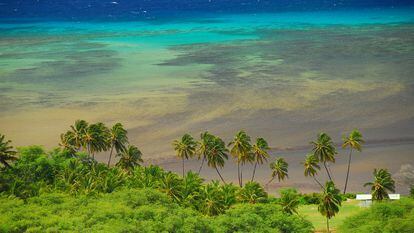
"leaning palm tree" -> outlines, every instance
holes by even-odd
[[[259,164],[263,164],[269,157],[269,155],[267,151],[270,149],[266,140],[262,138],[257,138],[256,143],[253,147],[252,149],[255,162],[251,180],[253,182],[256,170],[257,165]]]
[[[349,147],[350,149],[348,161],[347,173],[346,178],[344,189],[343,193],[345,194],[346,192],[349,176],[350,171],[351,159],[353,150],[355,150],[359,152],[361,152],[362,148],[362,145],[364,142],[362,135],[359,131],[355,129],[350,133],[348,137],[344,137],[343,139],[343,143],[342,147],[344,148]]]
[[[253,157],[251,152],[252,148],[251,144],[250,143],[251,139],[250,138],[246,133],[245,131],[241,130],[235,135],[234,140],[230,142],[228,146],[232,146],[231,150],[230,151],[231,155],[236,159],[238,167],[238,178],[240,187],[242,187],[243,183],[242,176],[242,172],[240,166],[240,165],[244,165],[247,162],[251,162],[253,161]]]
[[[117,166],[129,172],[133,172],[132,171],[135,167],[140,165],[143,161],[141,152],[136,146],[130,145],[124,150],[119,152],[117,155],[120,159],[116,165]]]
[[[69,132],[73,132],[69,135],[66,135],[71,137],[71,139],[70,139],[73,146],[74,146],[79,150],[81,149],[83,145],[85,145],[84,141],[86,132],[89,124],[84,120],[76,120],[74,125],[70,125],[71,131]]]
[[[374,174],[374,178],[373,182],[369,182],[365,184],[364,183],[364,187],[369,186],[371,186],[371,192],[373,201],[381,201],[384,199],[388,199],[388,191],[393,192],[395,192],[395,182],[392,178],[390,173],[385,169],[374,169],[373,176]]]
[[[329,220],[336,215],[339,211],[339,207],[341,206],[341,202],[342,200],[340,194],[340,190],[336,188],[334,183],[331,181],[327,181],[324,189],[322,195],[320,203],[318,207],[318,211],[324,216],[326,217],[327,231],[328,233],[330,232],[329,225]]]
[[[201,133],[200,138],[201,139],[199,142],[199,148],[197,152],[199,161],[201,158],[202,160],[200,167],[198,171],[198,174],[200,174],[205,161],[207,160],[208,146],[211,141],[212,140],[214,139],[214,135],[213,135],[206,131],[207,132]]]
[[[13,161],[17,160],[17,157],[15,157],[16,153],[17,153],[10,144],[11,142],[10,140],[6,140],[5,137],[5,135],[0,134],[0,163],[4,165],[5,167],[10,168],[10,162]]]
[[[84,138],[84,144],[87,149],[88,153],[94,158],[95,158],[95,153],[105,151],[110,147],[110,139],[109,141],[110,136],[110,132],[108,128],[102,123],[95,123],[97,124],[92,124],[87,127],[86,132]]]
[[[185,159],[187,159],[191,158],[195,155],[196,151],[197,143],[191,135],[187,134],[184,134],[180,140],[174,140],[173,144],[174,150],[175,150],[178,157],[182,159],[182,175],[184,178],[185,174],[185,166],[184,168]]]
[[[228,159],[228,150],[225,145],[224,141],[220,138],[219,137],[215,137],[208,143],[207,150],[207,165],[210,167],[214,168],[219,176],[223,183],[226,183],[224,179],[218,169],[219,168],[223,168],[226,160]]]
[[[323,188],[322,184],[317,180],[315,176],[317,175],[318,170],[320,170],[319,162],[315,155],[313,154],[309,154],[305,157],[304,168],[304,173],[305,177],[312,177],[317,184],[321,187]]]
[[[74,133],[71,131],[67,131],[66,133],[62,133],[60,136],[60,140],[59,145],[61,147],[65,150],[71,153],[71,154],[75,154],[78,148],[76,146],[74,140]]]
[[[117,153],[121,152],[120,151],[125,149],[127,142],[128,144],[127,130],[122,127],[124,126],[120,123],[117,123],[111,128],[110,133],[110,144],[111,150],[110,148],[110,153],[108,161],[108,167],[110,166],[113,150],[114,148],[116,152]]]
[[[328,162],[335,162],[335,154],[337,154],[335,147],[330,136],[325,133],[320,133],[316,141],[310,143],[313,145],[313,152],[320,162],[322,162],[324,166],[328,176],[332,182],[332,178],[328,168],[327,165]]]
[[[276,177],[278,178],[279,182],[285,179],[286,178],[288,178],[288,163],[283,159],[285,158],[280,158],[270,164],[270,167],[272,171],[272,177],[271,179],[266,185],[270,184]]]

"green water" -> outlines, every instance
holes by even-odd
[[[342,132],[359,127],[370,140],[392,140],[414,136],[414,79],[414,9],[402,9],[260,14],[225,15],[169,21],[131,22],[72,22],[0,23],[0,112],[0,132],[6,134],[17,144],[37,143],[51,147],[57,145],[58,135],[77,118],[111,124],[117,121],[123,122],[129,129],[131,141],[139,145],[147,156],[161,157],[173,154],[169,142],[188,131],[197,135],[201,131],[207,129],[227,139],[239,129],[245,129],[253,136],[266,136],[273,146],[288,147],[306,144],[319,130],[326,130],[339,140]]]

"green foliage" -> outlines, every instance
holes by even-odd
[[[241,202],[245,202],[253,204],[259,202],[264,202],[267,198],[267,194],[264,190],[260,185],[259,183],[255,182],[249,182],[245,184],[245,186],[240,189],[238,193],[238,198]]]
[[[394,192],[395,190],[395,183],[387,169],[374,169],[373,176],[374,176],[374,180],[363,185],[366,186],[371,186],[371,192],[373,201],[381,201],[389,198],[388,196],[388,192]]]
[[[299,201],[300,201],[301,204],[309,205],[314,204],[318,205],[320,203],[321,199],[321,194],[319,193],[305,193],[307,194],[302,194]]]
[[[414,185],[411,185],[410,190],[410,197],[413,198],[414,198]]]
[[[291,214],[296,213],[300,203],[300,195],[296,189],[290,188],[280,189],[280,196],[279,203],[282,207],[283,211],[288,214]]]
[[[239,204],[228,210],[225,214],[217,216],[214,222],[215,232],[269,232],[277,232],[286,233],[291,232],[302,233],[313,232],[313,225],[308,221],[303,219],[296,215],[289,215],[285,214],[280,206],[276,204]]]
[[[414,232],[414,200],[407,198],[395,201],[376,203],[370,208],[356,215],[347,218],[340,227],[340,232],[347,233],[355,232],[364,233],[376,232],[381,233],[405,233]]]

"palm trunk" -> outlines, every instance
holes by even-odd
[[[88,142],[87,147],[88,154],[89,158],[91,155],[90,150],[90,146]]]
[[[275,178],[276,177],[272,177],[268,182],[267,184],[266,182],[266,186],[270,184]]]
[[[253,182],[255,174],[256,169],[258,162],[256,161],[253,172],[251,180],[251,182]]]
[[[322,184],[316,179],[317,178],[313,176],[313,178],[318,185],[323,189],[324,188]]]
[[[202,162],[198,172],[198,175],[200,175],[204,162],[205,162],[206,158],[207,157],[203,156]]]
[[[184,157],[182,157],[182,176],[184,179],[185,173],[185,169],[184,165],[185,161],[184,162]]]
[[[239,186],[241,187],[240,173],[240,161],[236,162],[238,163],[238,178]]]
[[[325,168],[330,181],[332,181],[332,179],[329,171],[325,160],[323,163],[323,164]]]
[[[240,187],[243,187],[243,183],[242,170],[242,166],[240,169],[240,180],[241,184]]]
[[[330,233],[329,224],[329,219],[327,216],[326,220],[327,228],[327,233]]]
[[[111,159],[113,151],[114,145],[115,144],[112,144],[109,158],[108,162],[107,166],[108,164],[108,168],[110,165]]]
[[[4,164],[3,165],[7,168],[11,168],[11,165],[6,162],[8,161],[3,160],[0,162]]]
[[[352,155],[352,148],[351,146],[350,151],[348,162],[348,165],[346,179],[344,189],[343,194],[346,194],[346,191],[349,177],[350,167]]]
[[[223,183],[226,184],[226,183],[219,171],[217,167],[215,167],[216,170]]]

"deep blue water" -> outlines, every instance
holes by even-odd
[[[3,20],[13,18],[21,19],[26,18],[70,20],[85,20],[89,19],[100,20],[125,20],[171,18],[190,16],[194,14],[211,13],[277,12],[284,11],[304,11],[337,10],[353,8],[382,8],[405,7],[414,5],[414,1],[410,0],[344,0],[234,0],[141,0],[137,1],[125,0],[63,0],[58,1],[54,0],[0,0],[0,16]]]

